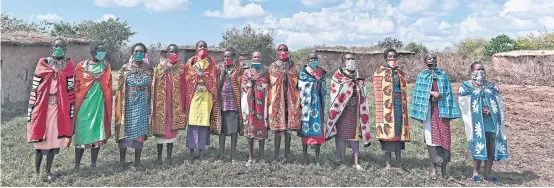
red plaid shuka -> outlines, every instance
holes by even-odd
[[[442,146],[445,150],[450,150],[451,140],[450,124],[450,120],[448,119],[443,118],[439,117],[439,112],[438,103],[439,102],[436,101],[432,102],[431,117],[431,126],[432,144],[436,144]],[[438,91],[438,85],[436,80],[433,80],[432,89],[432,91]]]

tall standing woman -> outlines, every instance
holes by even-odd
[[[85,149],[91,148],[91,167],[95,168],[100,148],[100,147],[106,143],[111,134],[112,106],[112,84],[111,65],[105,60],[106,52],[106,48],[102,42],[93,42],[90,46],[90,50],[91,58],[83,61],[78,64],[75,71],[76,114],[74,142],[76,146],[75,151],[75,163],[74,170],[78,171],[80,167],[80,163]]]
[[[153,135],[156,137],[157,147],[157,159],[156,163],[161,164],[162,160],[163,145],[166,144],[167,148],[167,162],[172,163],[171,159],[173,146],[178,134],[177,125],[185,126],[184,114],[182,110],[182,101],[180,93],[180,77],[184,69],[184,64],[179,61],[179,50],[176,44],[170,44],[167,48],[165,53],[161,54],[160,62],[154,70],[152,96],[152,122],[150,127]]]
[[[54,155],[59,153],[60,148],[64,148],[68,146],[73,132],[74,108],[75,103],[74,80],[74,65],[72,60],[66,57],[66,43],[64,39],[59,38],[53,41],[53,47],[51,56],[40,59],[35,70],[30,96],[28,112],[27,141],[34,144],[35,150],[35,173],[39,175],[43,155],[47,155],[46,173],[45,180],[50,181],[54,179],[51,171]]]
[[[120,151],[120,166],[118,170],[124,170],[126,164],[125,160],[127,148],[135,148],[135,161],[134,166],[137,168],[143,168],[140,161],[143,144],[149,133],[150,97],[150,92],[152,76],[152,68],[148,62],[146,57],[147,49],[145,45],[141,43],[137,43],[132,48],[132,58],[127,64],[123,65],[119,71],[118,89],[116,93],[115,108],[115,129],[116,139],[119,145]]]
[[[216,65],[214,60],[208,56],[208,47],[206,42],[201,40],[196,45],[197,55],[189,59],[185,65],[183,76],[184,79],[183,84],[184,105],[185,121],[188,123],[186,145],[190,150],[191,157],[194,153],[194,150],[198,150],[198,158],[202,157],[202,152],[210,142],[210,131],[215,134],[219,134],[221,130],[221,122],[217,90],[216,69]]]

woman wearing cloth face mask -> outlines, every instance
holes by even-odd
[[[465,132],[474,162],[473,176],[472,179],[475,182],[480,182],[479,170],[482,161],[485,161],[485,176],[486,180],[496,183],[499,179],[495,176],[491,176],[493,163],[496,160],[506,160],[508,156],[506,134],[506,129],[504,117],[504,109],[501,94],[495,83],[486,81],[484,65],[480,62],[476,62],[471,65],[471,80],[465,81],[459,89],[459,104],[465,128]]]
[[[115,127],[116,141],[118,142],[120,150],[120,165],[118,169],[120,171],[125,169],[126,165],[125,159],[127,148],[135,148],[135,160],[134,167],[139,168],[143,168],[140,161],[143,144],[147,138],[149,133],[150,101],[150,94],[152,75],[152,68],[149,63],[146,63],[146,58],[147,49],[145,45],[141,43],[137,43],[132,47],[133,53],[133,59],[128,63],[122,66],[119,72],[118,88],[116,92],[115,107]]]
[[[65,57],[66,52],[66,43],[64,39],[59,38],[53,41],[53,50],[51,56],[40,59],[35,70],[32,85],[29,103],[27,133],[27,139],[29,143],[34,143],[35,151],[35,172],[37,176],[40,174],[40,167],[44,155],[48,156],[47,157],[45,181],[50,181],[55,178],[51,173],[51,169],[55,154],[59,153],[60,148],[64,148],[68,146],[73,133],[74,103],[74,66],[72,60]]]
[[[261,52],[254,52],[252,55],[252,67],[244,71],[242,78],[242,82],[241,86],[242,90],[241,101],[241,109],[244,122],[244,126],[240,133],[248,139],[248,154],[249,158],[245,166],[250,166],[253,162],[253,156],[254,140],[259,140],[259,162],[264,163],[264,153],[265,139],[267,139],[268,133],[268,123],[267,119],[268,115],[267,111],[268,97],[268,91],[269,77],[268,70],[262,66],[261,59]]]
[[[105,60],[106,52],[104,44],[100,42],[93,42],[90,46],[90,52],[92,57],[79,63],[76,68],[75,73],[76,102],[75,111],[76,113],[74,142],[76,146],[75,151],[75,163],[74,170],[78,171],[80,167],[80,161],[86,148],[91,148],[91,167],[95,168],[99,152],[101,146],[105,144],[111,135],[112,105],[112,84],[111,65]]]
[[[456,119],[460,117],[460,113],[447,74],[444,70],[437,67],[437,59],[434,53],[426,56],[425,60],[427,68],[418,74],[413,91],[412,101],[410,107],[410,117],[419,121],[423,124],[424,128],[425,142],[427,146],[429,157],[431,161],[431,171],[430,175],[432,180],[437,180],[436,167],[440,164],[442,176],[445,178],[447,177],[447,165],[450,160],[450,146],[451,142],[450,125],[450,120]]]
[[[327,140],[335,137],[338,152],[342,164],[345,164],[345,149],[348,144],[352,149],[354,160],[353,168],[359,170],[364,170],[358,161],[359,151],[359,143],[361,139],[365,147],[369,147],[371,138],[369,126],[369,106],[367,98],[366,83],[364,79],[360,77],[356,67],[355,56],[349,52],[341,58],[346,67],[338,69],[333,76],[331,85],[330,104],[330,108],[325,131]]]
[[[202,152],[210,142],[210,131],[215,134],[220,134],[221,128],[221,121],[218,97],[216,64],[214,60],[208,56],[207,43],[201,40],[196,43],[197,55],[189,59],[185,65],[183,76],[184,80],[184,105],[185,121],[188,125],[187,130],[186,145],[190,150],[190,155],[193,156],[195,150],[199,151],[198,157],[202,157]]]
[[[302,138],[303,151],[304,157],[303,162],[306,166],[308,162],[308,144],[315,148],[316,158],[316,162],[319,163],[319,157],[321,144],[325,143],[324,120],[324,102],[326,94],[326,72],[323,68],[319,67],[319,62],[316,53],[310,53],[307,58],[308,64],[302,68],[299,74],[299,79],[298,88],[302,94],[300,97],[300,101],[302,113],[301,119],[302,127],[298,133]]]
[[[384,51],[384,57],[386,64],[377,69],[373,78],[375,101],[377,137],[381,143],[381,148],[385,153],[386,164],[385,169],[391,169],[391,153],[394,152],[396,156],[396,160],[400,167],[402,163],[401,158],[401,152],[404,148],[405,142],[410,142],[410,137],[408,119],[407,103],[406,84],[405,74],[401,69],[397,67],[397,52],[393,49],[388,49]]]
[[[299,93],[297,85],[298,81],[298,71],[296,65],[289,59],[288,52],[288,47],[284,44],[280,44],[277,48],[277,52],[278,56],[277,61],[271,64],[269,70],[270,77],[269,98],[269,103],[268,105],[270,117],[269,121],[270,129],[275,132],[275,159],[279,161],[279,153],[281,141],[281,137],[285,135],[285,159],[289,159],[291,136],[291,131],[298,131],[300,128],[300,106]]]
[[[231,136],[231,161],[235,162],[234,159],[239,130],[241,130],[243,121],[241,115],[240,96],[242,75],[244,71],[242,65],[235,61],[235,52],[231,50],[226,50],[224,53],[224,62],[217,65],[218,84],[219,94],[220,95],[219,100],[220,104],[222,104],[221,111],[222,126],[220,135],[219,136],[219,146],[220,148],[219,159],[222,159],[225,152],[225,142],[226,136]]]
[[[180,91],[180,77],[184,69],[184,64],[179,61],[179,50],[176,44],[172,44],[167,47],[165,53],[161,54],[160,62],[154,70],[152,96],[152,108],[150,128],[157,141],[157,164],[162,164],[163,143],[167,145],[167,162],[172,163],[171,159],[173,144],[176,140],[178,132],[176,125],[185,125],[184,114],[182,110],[182,103]]]

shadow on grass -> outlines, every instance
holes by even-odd
[[[529,182],[541,178],[535,173],[530,171],[516,172],[502,172],[496,171],[493,175],[499,178],[501,184],[519,185],[523,185],[525,182]],[[457,179],[468,179],[472,177],[473,171],[473,165],[452,165],[450,172],[455,173],[451,175]],[[481,176],[484,169],[483,165],[480,170]],[[493,169],[494,171],[494,166]]]

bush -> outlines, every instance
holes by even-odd
[[[516,40],[517,45],[520,49],[525,50],[554,50],[554,33],[545,32],[537,35],[533,34],[532,33],[526,36],[520,37]]]
[[[486,61],[490,60],[490,56],[485,56],[485,50],[487,47],[489,43],[489,41],[485,39],[479,38],[468,38],[462,40],[456,44],[454,46],[454,52],[461,56],[462,59],[466,59],[470,61]],[[447,51],[449,50],[444,50]]]

